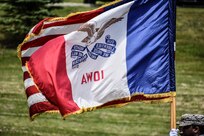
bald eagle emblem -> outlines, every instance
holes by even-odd
[[[112,18],[106,22],[102,24],[99,28],[95,27],[98,25],[96,24],[98,23],[94,22],[87,23],[81,26],[78,30],[79,31],[86,32],[88,36],[84,38],[81,42],[86,43],[84,44],[89,45],[95,42],[99,39],[101,38],[104,33],[106,29],[115,23],[116,23],[122,20],[123,18],[124,17],[119,17],[117,18]]]
[[[84,62],[89,58],[96,60],[99,56],[105,58],[107,58],[111,56],[111,54],[114,54],[116,50],[116,46],[117,44],[116,40],[112,39],[111,36],[112,35],[106,35],[104,40],[106,41],[99,43],[95,42],[103,36],[106,29],[115,23],[116,23],[122,20],[123,18],[124,17],[119,17],[117,18],[112,18],[106,22],[101,24],[101,26],[99,27],[97,27],[97,23],[95,22],[90,22],[85,24],[80,27],[77,31],[81,32],[85,32],[87,35],[88,36],[85,35],[83,39],[80,42],[85,44],[85,47],[84,45],[74,44],[71,49],[71,58],[73,59],[72,64],[72,69],[77,68],[79,67],[80,63]]]

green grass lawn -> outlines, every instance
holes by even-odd
[[[154,104],[149,104],[137,102],[120,108],[109,108],[67,117],[64,121],[59,114],[44,114],[39,116],[31,123],[28,116],[28,111],[25,93],[24,90],[22,77],[21,64],[16,55],[16,50],[6,49],[0,46],[0,135],[5,136],[80,136],[84,135],[89,136],[167,136],[170,128],[170,103]],[[177,120],[183,113],[199,113],[204,114],[204,34],[204,9],[200,8],[177,8],[177,40],[176,63],[177,103]],[[63,12],[62,16],[67,15],[70,9],[66,8],[66,12],[61,11],[59,15]]]
[[[177,112],[178,114],[191,112],[196,113],[200,113],[204,114],[204,104],[203,106],[204,98],[204,9],[198,8],[179,8],[177,12],[177,48],[176,59],[177,92]]]

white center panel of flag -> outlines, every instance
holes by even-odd
[[[126,34],[127,14],[133,2],[131,2],[124,5],[105,12],[89,21],[80,27],[78,31],[75,31],[69,34],[64,36],[66,42],[65,46],[66,54],[66,64],[67,74],[72,86],[72,96],[75,103],[81,108],[85,108],[99,106],[107,102],[118,99],[126,97],[130,97],[130,93],[128,88],[126,76],[127,69],[126,68],[126,38]]]

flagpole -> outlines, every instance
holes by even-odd
[[[176,101],[175,96],[172,97],[171,108],[171,129],[176,129]]]
[[[171,109],[171,129],[176,129],[176,96],[172,96]],[[175,58],[176,44],[176,0],[173,0],[172,5],[173,3],[174,18],[174,23],[175,27],[174,32],[174,42],[175,40],[174,45],[174,64],[175,62]]]

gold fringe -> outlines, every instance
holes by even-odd
[[[76,15],[88,12],[90,11],[82,11],[84,12],[79,12],[71,13],[64,17],[60,17],[52,18],[48,20],[45,21],[47,22],[51,22],[58,21],[62,21],[66,20],[71,17]]]
[[[17,55],[20,60],[21,60],[21,49],[24,44],[32,38],[41,34],[43,30],[44,29],[41,29],[39,34],[34,34],[32,33],[27,36],[23,41],[22,43],[18,45],[17,50]],[[71,13],[64,17],[61,17],[49,18],[43,22],[49,22],[58,21],[62,21],[67,19],[75,15],[82,14],[82,13],[91,12],[89,11],[85,11],[83,12],[79,12]],[[105,4],[102,6],[96,9],[92,10],[91,11],[97,10],[103,8],[117,3],[123,0],[116,0],[107,4]]]
[[[121,0],[115,0],[115,1],[105,4],[100,7],[99,8],[99,9],[102,8],[113,5],[117,3],[123,1]]]
[[[46,111],[42,113],[37,113],[31,116],[30,119],[32,121],[38,116],[42,114],[49,113],[60,113],[59,110],[48,110],[50,111]],[[35,86],[39,92],[41,92],[39,88],[35,82],[35,81],[28,67],[28,61],[27,63],[26,61],[25,66],[30,76],[33,80]],[[49,101],[48,100],[48,102],[49,102]]]
[[[151,97],[148,95],[146,95],[150,98],[159,98],[155,96],[161,96],[166,97],[168,98],[165,98],[157,100],[141,100],[131,101],[127,101],[123,103],[116,104],[104,106],[103,105],[99,106],[98,106],[87,108],[82,107],[82,108],[77,111],[63,115],[63,119],[67,119],[65,118],[71,115],[80,114],[85,112],[94,111],[98,109],[107,108],[113,107],[117,108],[122,107],[130,103],[138,102],[151,103],[149,104],[156,103],[161,103],[172,102],[172,99],[175,95],[176,97],[176,92],[171,92],[167,93],[161,94],[156,94]],[[32,122],[35,118],[36,117],[41,114],[48,113],[60,113],[59,110],[49,110],[51,111],[46,111],[42,113],[37,113],[33,115],[30,118]],[[123,98],[121,99],[117,99],[120,100],[124,100],[128,98]],[[133,96],[139,95],[138,94],[137,93],[136,95]],[[141,95],[140,93],[139,96],[140,95]],[[161,98],[163,97],[159,97]]]
[[[81,114],[85,112],[94,111],[98,109],[109,108],[113,107],[112,108],[116,107],[114,108],[119,108],[124,106],[130,103],[139,102],[150,103],[148,104],[157,103],[163,103],[170,102],[172,101],[172,97],[167,97],[169,98],[166,98],[158,100],[144,100],[130,101],[125,103],[112,105],[104,106],[99,106],[87,108],[82,108],[79,110],[72,113],[65,114],[62,119],[66,119],[68,116],[72,115]],[[30,119],[32,121],[38,116],[42,114],[53,113],[58,113],[58,114],[60,113],[59,110],[49,110],[51,111],[46,111],[42,113],[37,113],[31,116]]]
[[[32,33],[30,34],[24,39],[22,43],[18,45],[17,50],[17,55],[20,60],[21,60],[21,49],[24,44],[32,38],[36,36],[38,36]]]
[[[115,100],[114,101],[120,100],[124,100],[124,103],[121,103],[109,105],[104,106],[102,105],[93,107],[85,108],[83,107],[79,110],[72,113],[65,114],[63,117],[64,120],[67,116],[76,114],[80,114],[84,112],[95,111],[93,110],[99,109],[113,107],[121,107],[130,103],[136,102],[153,103],[157,103],[172,102],[173,99],[172,98],[176,96],[176,92],[175,91],[171,91],[167,93],[155,94],[148,94],[140,93],[136,93],[130,97],[127,97]],[[147,100],[141,99],[140,101],[140,99],[133,101],[131,101],[131,98],[135,96],[138,96],[139,95],[143,96],[148,99],[149,98],[161,98],[163,99],[153,100]],[[28,67],[28,63],[26,61],[26,68],[30,76],[33,78],[33,77],[31,74],[31,73]],[[35,117],[43,113],[37,113],[35,114],[31,117],[31,120],[34,120]],[[35,84],[35,85],[39,92],[40,92],[40,91],[34,80],[34,78],[33,81]],[[51,113],[54,111],[45,111],[47,112],[43,112],[46,113]],[[163,97],[167,97],[168,98],[163,98]],[[58,113],[60,112],[58,111],[57,111]],[[55,110],[54,112],[56,112]]]
[[[80,114],[84,112],[93,111],[97,109],[112,107],[121,107],[128,104],[133,102],[137,102],[141,101],[147,103],[157,103],[166,102],[170,102],[172,101],[172,97],[174,97],[176,96],[176,92],[168,92],[170,93],[154,94],[147,94],[137,93],[135,94],[131,97],[123,98],[118,100],[123,100],[127,101],[121,104],[116,104],[104,106],[99,106],[87,108],[83,108],[75,112],[66,114],[63,117],[64,120],[67,116],[76,114]],[[21,49],[24,44],[32,38],[41,34],[43,30],[44,29],[41,29],[39,34],[34,34],[32,33],[27,36],[23,41],[22,43],[18,45],[17,50],[18,56],[21,61]],[[84,11],[86,12],[81,12],[71,13],[69,14],[65,17],[61,17],[51,18],[43,22],[45,22],[62,21],[76,15],[88,12],[90,11]],[[157,100],[142,100],[130,101],[132,97],[136,96],[138,95],[142,95],[146,98],[157,98],[168,97],[166,98],[165,98]],[[31,120],[34,120],[35,117],[41,114],[46,113],[59,113],[59,111],[57,110],[52,110],[50,111],[46,111],[42,113],[37,113],[31,116]],[[112,2],[111,2],[93,10],[96,10],[110,6],[122,1],[123,0],[116,0]],[[26,61],[26,68],[31,77],[33,78],[29,70]],[[35,82],[36,81],[32,81],[34,82],[36,87],[37,87],[38,91],[40,91],[38,87]]]
[[[170,97],[166,98],[157,100],[148,100],[142,101],[140,102],[147,103],[151,103],[149,104],[158,103],[163,103],[172,102],[172,97]],[[137,101],[136,100],[136,102],[137,102]]]
[[[26,61],[25,66],[30,76],[33,80],[35,86],[39,92],[41,92],[39,88],[35,82],[35,81],[28,67],[28,63]]]
[[[97,109],[107,108],[112,107],[116,107],[116,108],[125,106],[126,105],[130,103],[138,102],[151,103],[163,103],[172,102],[172,97],[176,96],[176,92],[168,92],[170,93],[159,94],[155,94],[151,96],[152,95],[142,95],[145,96],[147,98],[157,98],[168,97],[166,98],[165,98],[157,100],[141,100],[131,101],[127,101],[123,103],[116,104],[104,106],[102,105],[94,107],[87,108],[83,108],[83,107],[79,110],[75,112],[66,114],[63,117],[64,120],[67,116],[71,115],[80,114],[84,112],[93,111]],[[130,98],[123,98],[121,99],[117,99],[120,100],[126,100]],[[131,97],[136,96],[139,94],[136,94]],[[141,95],[140,93],[139,95]],[[160,97],[157,97],[158,96]]]
[[[176,96],[176,92],[175,91],[171,91],[167,93],[157,94],[142,94],[147,98],[156,98],[167,97],[171,97]],[[134,96],[134,95],[133,94],[133,96]]]
[[[70,17],[80,14],[85,13],[96,10],[107,7],[108,6],[110,6],[122,1],[123,0],[116,0],[112,2],[110,2],[108,3],[103,5],[98,8],[88,11],[84,11],[80,12],[71,13],[64,17],[60,17],[52,18],[46,21],[49,21],[47,22],[57,21],[61,21],[69,18]]]
[[[47,113],[59,113],[59,110],[49,110],[51,111],[46,111],[42,113],[37,113],[31,116],[30,119],[32,122],[35,118],[36,117],[42,114]],[[39,88],[35,82],[33,77],[28,67],[28,63],[26,61],[25,66],[30,76],[33,80],[35,86],[39,92],[41,92]],[[48,100],[48,102],[49,102],[49,101]]]
[[[31,121],[35,121],[33,120],[38,116],[42,114],[47,114],[47,113],[51,114],[49,113],[53,114],[57,113],[58,115],[60,113],[59,110],[49,110],[51,111],[46,111],[42,113],[37,113],[31,116],[30,119]]]

